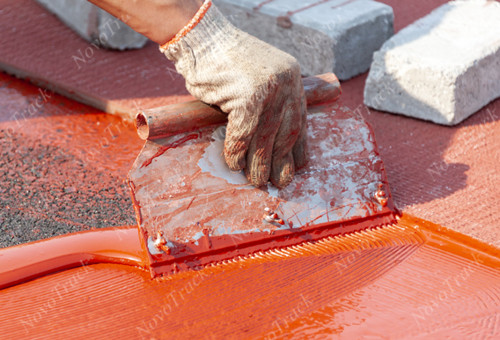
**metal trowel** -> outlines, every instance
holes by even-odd
[[[394,222],[395,212],[389,191],[382,161],[379,156],[371,129],[361,116],[340,105],[337,100],[340,95],[340,83],[332,73],[303,79],[308,105],[308,165],[298,171],[291,184],[281,190],[270,184],[259,189],[249,184],[243,173],[230,171],[224,161],[222,153],[224,140],[226,116],[218,109],[197,101],[142,111],[137,116],[136,123],[139,135],[147,141],[128,174],[141,240],[147,249],[147,262],[153,276],[161,275],[200,267],[275,248],[292,246],[304,242]]]

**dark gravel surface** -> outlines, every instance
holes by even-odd
[[[83,161],[60,147],[44,144],[43,140],[25,136],[18,132],[0,130],[0,247],[6,247],[68,233],[96,228],[136,224],[129,190],[123,178],[118,178],[104,171],[90,167]]]

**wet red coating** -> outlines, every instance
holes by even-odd
[[[1,292],[0,299],[5,312],[0,326],[5,337],[50,337],[55,331],[67,336],[85,333],[102,337],[105,328],[125,337],[148,337],[155,332],[160,336],[164,330],[162,308],[168,312],[167,303],[151,305],[140,311],[141,304],[154,303],[166,296],[189,304],[193,297],[201,297],[202,305],[200,326],[192,326],[193,316],[186,305],[181,315],[170,320],[181,338],[186,329],[203,334],[223,334],[220,324],[236,327],[241,322],[240,330],[264,329],[258,322],[269,323],[278,322],[267,335],[289,335],[289,327],[302,327],[294,332],[299,338],[307,332],[321,336],[320,322],[328,333],[373,335],[377,329],[381,338],[391,333],[397,338],[403,330],[411,334],[442,336],[441,331],[459,339],[461,331],[472,335],[498,337],[498,311],[490,307],[493,303],[498,306],[498,275],[484,277],[485,265],[493,268],[497,274],[498,262],[492,262],[486,254],[492,251],[482,245],[456,246],[456,236],[441,241],[438,237],[430,238],[435,242],[425,246],[428,257],[422,250],[402,263],[397,271],[374,290],[353,291],[346,288],[347,298],[342,293],[333,317],[347,321],[331,323],[333,313],[323,310],[315,314],[311,329],[306,329],[307,322],[294,323],[291,318],[304,309],[299,298],[303,288],[310,293],[310,285],[328,297],[334,284],[342,282],[320,278],[321,286],[303,277],[295,291],[280,295],[275,286],[266,287],[267,280],[260,282],[261,275],[254,270],[243,284],[238,285],[238,273],[233,272],[230,280],[223,280],[216,285],[205,285],[193,295],[190,285],[179,283],[146,292],[139,289],[156,288],[146,275],[129,268],[114,266],[90,266],[77,270],[67,271]],[[498,220],[496,210],[499,195],[495,180],[496,158],[492,157],[498,149],[498,100],[456,128],[446,128],[401,117],[374,112],[362,112],[374,126],[397,202],[406,210],[416,209],[419,214],[446,221],[448,226],[461,228],[491,242],[497,242]],[[394,1],[397,26],[405,17],[408,23],[429,6],[430,2]],[[352,92],[346,92],[344,98],[354,110],[360,105],[364,76],[349,82]],[[231,306],[249,291],[253,300],[232,314]],[[293,281],[298,278],[288,276],[290,268],[270,278],[274,282]],[[241,288],[228,296],[234,300],[210,300],[210,294],[226,295],[235,284]],[[309,269],[316,269],[304,261],[293,266],[296,273]],[[282,267],[260,267],[263,272],[281,272]],[[227,302],[230,311],[222,317],[223,307],[218,302]],[[212,318],[205,308],[212,308],[220,317]],[[192,286],[205,277],[192,277]],[[474,147],[473,152],[465,152],[464,145]],[[170,294],[179,292],[189,299]],[[104,321],[100,312],[109,312]],[[125,317],[117,321],[113,316],[121,317],[124,310]],[[388,300],[385,291],[394,292]],[[97,275],[93,268],[104,268]],[[374,299],[363,302],[367,294]],[[401,287],[410,287],[409,291],[400,291]],[[379,329],[384,325],[390,325],[391,329]],[[97,276],[87,281],[91,272]],[[405,12],[398,11],[405,6],[409,9]],[[432,174],[437,177],[432,181],[428,176]],[[375,312],[370,315],[362,314],[371,310]],[[249,306],[254,313],[245,312]],[[357,333],[347,333],[354,328]],[[286,298],[293,300],[287,305]],[[380,301],[389,301],[389,306]],[[21,96],[19,102],[26,102]],[[417,223],[407,223],[412,227]]]
[[[154,159],[162,155],[167,151],[170,149],[175,148],[190,140],[197,139],[199,136],[199,134],[194,133],[182,137],[175,141],[166,145],[161,146],[155,154],[150,158],[143,162],[143,163],[140,168],[146,167],[151,164]]]
[[[65,269],[99,263],[113,263],[144,267],[146,263],[145,250],[139,240],[138,230],[136,226],[129,227],[118,227],[101,229],[60,236],[49,239],[2,249],[0,251],[0,289]]]
[[[0,294],[0,332],[5,338],[93,338],[112,337],[128,339],[168,338],[173,339],[198,338],[234,339],[249,338],[324,338],[328,337],[357,338],[462,338],[464,334],[472,338],[499,338],[498,318],[500,307],[500,260],[497,250],[419,219],[404,216],[397,224],[341,237],[332,237],[316,243],[261,253],[251,257],[206,268],[200,271],[183,272],[163,280],[151,280],[148,273],[129,266],[102,264],[68,270],[2,290]]]

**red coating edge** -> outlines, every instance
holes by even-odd
[[[98,263],[111,263],[145,267],[145,257],[146,251],[141,244],[137,226],[106,228],[70,234],[11,247],[0,249],[0,289],[33,279],[51,273],[71,268]]]

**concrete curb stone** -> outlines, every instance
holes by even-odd
[[[149,39],[131,29],[130,27],[115,17],[85,0],[35,0],[49,11],[54,14],[69,27],[79,34],[83,38],[89,42],[97,44],[102,47],[121,50],[138,48],[142,48]]]
[[[456,125],[496,98],[500,96],[500,3],[495,1],[479,0],[458,0],[449,2],[408,26],[389,39],[375,55],[364,89],[364,104],[378,110],[401,114],[445,125]]]
[[[303,75],[320,74],[333,71],[341,80],[346,80],[368,70],[372,60],[372,56],[393,33],[393,12],[390,6],[371,0],[335,0],[329,1],[305,0],[275,0],[271,1],[253,0],[215,0],[214,2],[235,26],[275,46],[297,58],[300,63]]]

